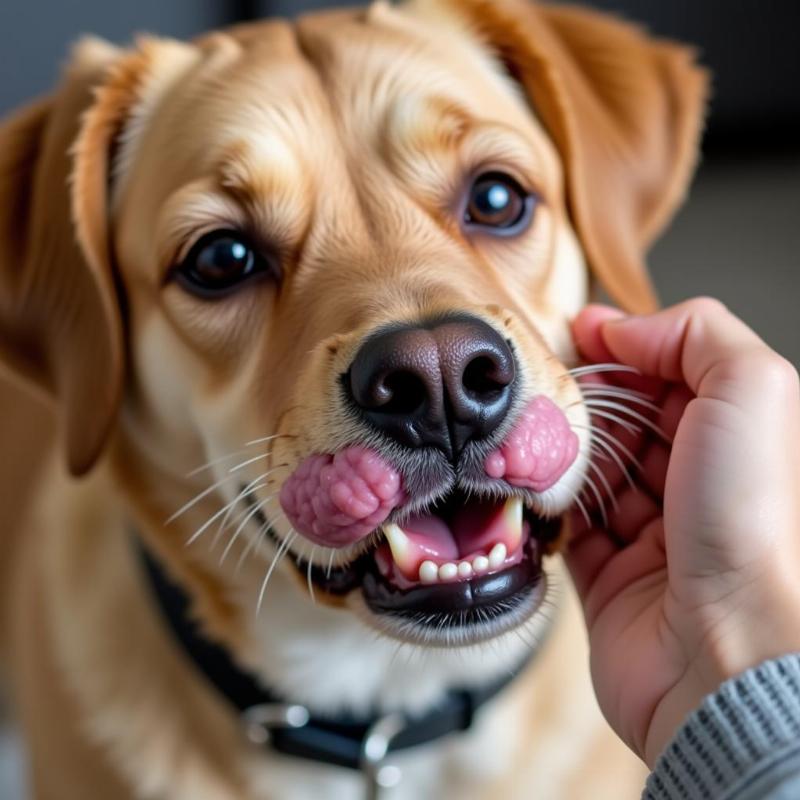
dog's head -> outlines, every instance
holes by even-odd
[[[694,161],[705,83],[689,51],[589,11],[540,7],[518,0],[410,0],[404,5],[311,16],[293,24],[259,22],[187,44],[149,38],[125,53],[93,40],[80,45],[59,91],[7,121],[0,133],[0,338],[4,360],[57,401],[70,467],[77,474],[90,469],[113,431],[125,454],[123,469],[151,476],[150,503],[187,507],[173,525],[185,538],[216,539],[217,554],[203,563],[209,581],[246,581],[216,566],[220,552],[247,553],[260,572],[298,572],[300,591],[354,610],[393,636],[436,644],[495,636],[535,612],[542,595],[541,557],[586,476],[590,436],[587,413],[573,375],[569,320],[587,300],[593,277],[625,308],[643,312],[655,306],[642,255],[682,197]],[[264,587],[259,579],[241,591],[253,602]],[[171,556],[176,560],[205,559],[193,548]]]

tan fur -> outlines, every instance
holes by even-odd
[[[151,607],[132,545],[135,530],[191,593],[197,618],[241,663],[300,701],[328,707],[432,702],[449,680],[483,681],[507,669],[526,648],[511,634],[487,648],[412,654],[403,670],[356,598],[310,600],[296,570],[284,562],[271,582],[263,615],[254,617],[255,598],[274,549],[261,544],[236,568],[253,535],[248,530],[221,565],[213,527],[190,549],[184,542],[234,496],[228,481],[168,526],[166,518],[239,461],[264,453],[240,475],[244,483],[270,469],[265,499],[311,451],[329,452],[365,437],[340,406],[338,380],[368,332],[386,321],[413,321],[439,311],[471,311],[512,338],[522,365],[522,392],[549,394],[577,425],[587,418],[566,368],[574,358],[567,321],[589,297],[587,266],[618,302],[639,311],[654,305],[643,252],[683,195],[695,155],[705,82],[688,51],[586,10],[547,9],[516,0],[414,0],[406,5],[310,16],[297,22],[246,25],[187,44],[148,38],[127,52],[90,40],[78,48],[58,90],[0,125],[0,358],[55,409],[63,446],[52,445],[54,425],[47,412],[10,387],[0,392],[0,409],[8,463],[2,479],[4,624],[14,696],[32,753],[32,779],[37,799],[166,797],[176,799],[354,796],[357,776],[274,757],[247,743],[234,715],[186,662]],[[588,681],[586,648],[575,602],[571,602],[529,674],[482,714],[474,732],[399,758],[407,775],[400,796],[581,798],[636,797],[641,770],[601,721]],[[282,285],[262,281],[221,302],[198,301],[170,280],[170,270],[203,232],[241,227],[281,262]],[[542,197],[532,230],[512,239],[466,238],[453,214],[454,186],[488,163],[512,171]],[[191,469],[274,433],[275,442],[188,478]],[[273,504],[269,512],[279,536],[290,531]],[[585,451],[568,480],[581,481]],[[338,671],[327,659],[344,646]],[[546,500],[563,509],[564,492]]]

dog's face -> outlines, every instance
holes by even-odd
[[[15,367],[56,393],[63,406],[73,467],[84,468],[100,446],[121,381],[125,411],[117,430],[152,468],[174,478],[207,460],[212,466],[184,480],[176,504],[214,500],[219,511],[195,532],[199,543],[219,529],[218,550],[250,554],[270,575],[275,568],[297,574],[298,594],[354,612],[394,637],[435,644],[470,642],[498,635],[533,615],[544,597],[542,557],[559,531],[558,519],[581,489],[588,463],[590,422],[573,375],[569,320],[588,299],[588,260],[614,296],[634,309],[652,302],[640,260],[643,245],[673,206],[688,171],[700,102],[700,79],[679,49],[652,45],[630,29],[589,18],[600,41],[636,53],[641,84],[623,104],[572,50],[580,44],[586,18],[543,14],[522,4],[438,1],[307,18],[296,26],[260,23],[190,45],[150,40],[131,55],[85,46],[83,60],[104,65],[101,90],[79,132],[72,204],[82,248],[74,271],[87,286],[82,304],[87,330],[62,334],[91,341],[93,374],[72,378],[62,360],[76,355],[62,340],[39,361],[9,348]],[[90,423],[76,407],[102,383],[108,396]],[[127,378],[121,379],[122,328],[127,339]],[[259,602],[266,586],[260,579],[244,593]],[[37,111],[24,124],[44,126],[47,112]]]

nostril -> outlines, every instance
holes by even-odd
[[[453,457],[457,456],[468,441],[485,438],[495,430],[506,416],[513,400],[516,363],[512,347],[491,325],[468,315],[452,315],[415,326],[403,325],[376,331],[363,342],[344,378],[346,392],[364,421],[401,444],[411,447],[433,446]]]
[[[409,371],[395,371],[386,376],[380,381],[373,394],[376,400],[373,406],[374,410],[379,410],[389,414],[412,414],[423,408],[428,398],[428,389],[420,377]]]
[[[478,399],[491,400],[501,395],[511,381],[502,367],[494,358],[485,355],[474,358],[467,364],[462,376],[462,385],[469,394]]]

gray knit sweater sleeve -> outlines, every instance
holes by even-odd
[[[707,697],[699,708],[690,715],[660,756],[643,792],[642,800],[800,800],[800,653],[766,662],[723,684],[717,693]]]

